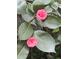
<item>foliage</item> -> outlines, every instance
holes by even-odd
[[[17,33],[18,31],[17,37],[18,35],[17,44],[17,57],[18,55],[17,59],[58,59],[62,58],[61,57],[60,53],[61,55],[60,49],[61,51],[61,10],[60,12],[61,8],[61,1],[59,0],[17,0],[17,17],[18,15],[17,20],[18,20],[17,23],[17,30],[18,28]],[[41,9],[45,9],[47,13],[47,18],[43,21],[41,21],[36,18],[36,14],[38,10],[40,10]],[[38,45],[37,43],[36,47],[31,48],[27,46],[28,45],[24,43],[27,42],[28,38],[32,37],[30,36],[34,36],[38,41]],[[44,57],[45,55],[45,58]]]

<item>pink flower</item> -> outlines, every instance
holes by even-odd
[[[36,38],[35,37],[31,37],[27,40],[26,44],[27,42],[28,47],[32,47],[31,48],[36,46],[38,42]]]
[[[36,16],[37,20],[44,21],[47,17],[47,13],[45,9],[41,9],[37,11]]]

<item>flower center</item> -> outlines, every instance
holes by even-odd
[[[41,17],[44,17],[45,15],[45,13],[44,12],[40,12],[38,15]]]
[[[32,40],[29,42],[34,43],[34,41]]]

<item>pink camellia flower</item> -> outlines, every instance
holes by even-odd
[[[44,21],[47,17],[47,13],[45,9],[41,9],[37,11],[36,16],[37,20]]]
[[[36,46],[38,42],[36,38],[35,37],[31,37],[27,40],[26,44],[27,42],[28,47],[32,47],[31,48]]]

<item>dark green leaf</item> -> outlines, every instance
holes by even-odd
[[[20,52],[24,45],[24,41],[22,41],[18,40],[17,43],[17,54]]]
[[[61,4],[61,0],[54,0],[57,2],[60,4]]]
[[[60,41],[61,41],[61,36],[60,33],[57,39]]]

